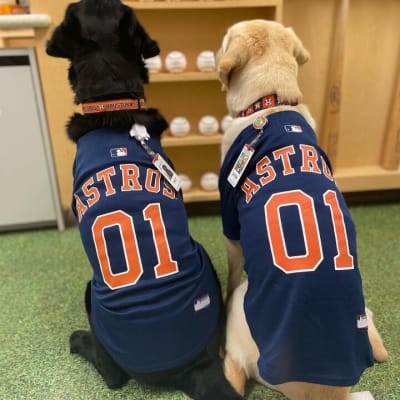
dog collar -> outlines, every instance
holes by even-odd
[[[82,108],[83,114],[88,114],[108,112],[128,110],[139,110],[145,108],[145,101],[144,97],[139,99],[122,99],[107,101],[92,102],[86,103],[82,103]]]
[[[242,111],[237,114],[237,117],[245,117],[263,109],[266,109],[281,105],[287,105],[296,106],[298,103],[281,102],[276,94],[271,94],[273,95],[268,95],[263,97],[259,99],[255,102],[250,105],[246,110]]]

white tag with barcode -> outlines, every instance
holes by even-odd
[[[176,191],[179,191],[181,187],[181,180],[179,177],[166,161],[159,153],[156,153],[152,161],[155,166],[161,173],[164,177],[173,187]]]
[[[254,154],[254,148],[247,144],[245,144],[235,163],[233,168],[230,173],[228,177],[228,182],[234,187],[236,187],[246,168],[250,160]]]

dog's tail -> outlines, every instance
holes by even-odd
[[[189,376],[186,375],[183,381],[179,382],[180,390],[182,390],[194,400],[244,400],[244,398],[236,392],[225,377],[221,360],[217,358],[205,360],[190,372]]]
[[[383,362],[387,361],[388,357],[388,353],[385,347],[382,339],[374,323],[373,317],[373,313],[370,309],[366,308],[366,313],[368,317],[368,334],[373,353],[374,359],[378,362]]]

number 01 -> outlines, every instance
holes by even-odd
[[[98,216],[92,226],[92,235],[102,275],[105,282],[112,290],[136,284],[143,273],[143,268],[138,245],[135,230],[133,218],[128,214],[120,210]],[[161,211],[160,204],[156,203],[147,206],[143,211],[144,220],[149,221],[152,231],[154,243],[158,259],[158,263],[154,268],[156,278],[161,278],[178,272],[178,267],[177,262],[172,260],[171,254],[165,227]],[[126,267],[124,272],[114,274],[108,254],[107,244],[104,231],[112,226],[117,226],[120,234]]]
[[[323,252],[320,239],[319,227],[315,211],[314,199],[300,190],[295,190],[273,194],[265,205],[265,210],[266,222],[270,245],[274,264],[280,269],[286,273],[293,273],[314,271],[319,265],[323,258]],[[323,194],[324,203],[330,210],[335,237],[337,253],[334,259],[334,265],[336,270],[354,269],[353,257],[350,253],[347,234],[342,209],[341,211],[336,192],[329,190]],[[304,255],[296,256],[289,256],[287,250],[280,213],[280,209],[289,206],[297,206],[303,234],[303,238],[306,250]]]

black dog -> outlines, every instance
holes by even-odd
[[[226,380],[218,353],[224,320],[220,286],[213,266],[204,249],[190,237],[184,205],[175,174],[160,144],[160,136],[168,124],[157,109],[145,109],[144,84],[148,83],[148,74],[143,59],[159,54],[159,46],[147,34],[131,9],[117,0],[83,0],[68,6],[63,22],[56,28],[47,46],[47,53],[52,56],[70,59],[69,78],[77,104],[81,104],[84,115],[74,113],[67,126],[68,136],[78,145],[74,166],[74,194],[73,209],[78,221],[83,244],[93,269],[93,277],[86,289],[85,303],[91,331],[74,331],[70,338],[71,352],[78,353],[94,365],[110,388],[122,387],[130,378],[146,383],[175,388],[195,399],[204,400],[241,399]]]

